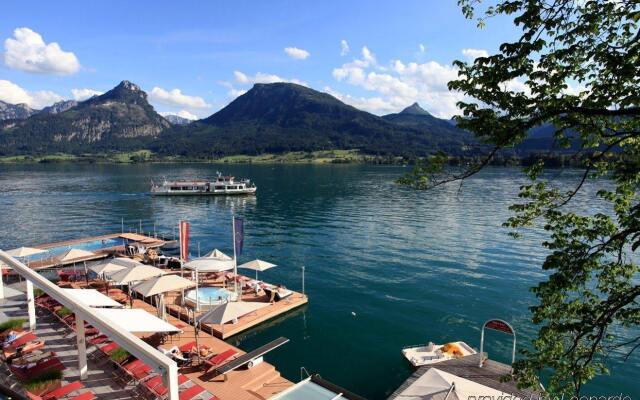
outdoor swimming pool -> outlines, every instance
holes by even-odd
[[[125,245],[125,239],[120,237],[115,237],[107,239],[90,241],[78,243],[71,245],[55,247],[47,249],[45,253],[37,254],[29,257],[29,261],[35,261],[55,257],[71,249],[76,249],[89,251],[93,251]]]
[[[227,289],[216,287],[201,287],[197,289],[198,293],[198,299],[201,309],[206,309],[210,305],[218,305],[230,300],[235,300],[236,296],[233,292],[228,291]],[[192,289],[185,294],[185,300],[189,303],[195,305],[196,301],[196,289]]]

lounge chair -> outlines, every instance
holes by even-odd
[[[57,357],[53,357],[30,368],[22,368],[11,366],[10,367],[11,372],[20,380],[24,381],[41,374],[44,372],[52,370],[59,370],[61,371],[65,369],[64,365],[60,361]]]
[[[6,349],[15,349],[26,344],[26,343],[39,340],[39,339],[33,332],[29,331],[25,332],[10,342],[5,344],[4,347]]]
[[[219,366],[238,352],[234,349],[229,349],[215,356],[210,359],[204,361],[203,367],[205,372],[212,368],[215,368]]]
[[[162,398],[168,393],[168,389],[164,385],[162,382],[162,377],[158,375],[150,379],[142,382],[146,389],[150,391],[152,395]],[[178,374],[178,386],[182,385],[189,381],[189,378],[182,374]]]
[[[191,341],[178,347],[181,352],[183,353],[187,353],[191,351],[192,349],[196,347],[196,343],[195,341]]]

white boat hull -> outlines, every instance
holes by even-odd
[[[151,195],[156,196],[198,196],[221,195],[248,195],[255,194],[257,188],[253,187],[251,188],[231,190],[218,190],[204,191],[196,190],[192,191],[188,190],[168,191],[151,191]]]
[[[426,365],[434,364],[456,358],[465,357],[471,355],[478,354],[475,350],[465,343],[466,342],[458,341],[449,343],[456,345],[462,354],[456,355],[440,351],[443,345],[439,345],[429,344],[433,346],[425,345],[421,345],[413,347],[408,347],[402,350],[404,356],[414,367],[418,367]]]

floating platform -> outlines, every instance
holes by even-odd
[[[308,303],[308,297],[304,294],[294,291],[291,295],[286,298],[275,302],[269,305],[269,298],[266,294],[258,295],[246,293],[242,295],[242,301],[253,302],[262,302],[267,303],[267,305],[239,318],[236,323],[214,324],[202,324],[202,329],[215,337],[222,339],[226,339],[258,326],[267,321],[287,313]],[[179,302],[177,297],[167,296],[167,308],[169,313],[185,321],[189,321],[191,317],[185,308],[175,304]]]
[[[539,398],[540,393],[524,389],[519,389],[514,381],[503,382],[503,378],[510,375],[512,369],[509,365],[487,359],[487,353],[482,353],[449,360],[434,364],[420,367],[395,391],[387,399],[415,399],[426,398],[441,399],[445,397],[447,390],[445,389],[438,393],[420,394],[421,388],[424,384],[421,379],[429,370],[434,369],[474,383],[521,399],[528,399]],[[456,383],[457,388],[464,385],[459,379]],[[482,356],[484,360],[483,367],[478,367]],[[479,397],[486,393],[474,393]]]
[[[42,253],[41,257],[35,256],[29,261],[29,266],[36,270],[52,268],[105,258],[115,253],[124,253],[125,249],[125,244],[139,244],[149,248],[157,248],[163,246],[165,241],[161,239],[141,234],[131,233],[115,233],[103,235],[88,237],[64,241],[40,244],[35,246],[37,249],[47,250],[47,253]],[[56,257],[71,249],[76,249],[88,251],[94,253],[94,255],[61,261]]]

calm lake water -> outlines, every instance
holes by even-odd
[[[403,346],[420,343],[462,340],[478,348],[481,323],[490,318],[504,318],[516,328],[520,345],[525,347],[535,331],[529,320],[528,308],[536,301],[527,289],[544,277],[539,266],[545,256],[539,245],[544,233],[532,230],[523,240],[512,241],[501,224],[509,215],[508,207],[524,179],[517,169],[490,169],[467,181],[460,192],[457,185],[430,192],[417,192],[396,186],[393,181],[408,169],[399,167],[342,165],[319,166],[309,165],[58,165],[0,165],[0,249],[120,231],[123,218],[126,231],[137,228],[141,219],[144,231],[171,232],[181,218],[192,222],[191,254],[196,257],[199,245],[203,253],[215,247],[232,254],[231,214],[245,217],[245,250],[240,259],[241,263],[256,258],[278,263],[278,267],[260,274],[266,280],[300,290],[302,265],[306,267],[306,290],[310,298],[310,305],[229,341],[248,351],[282,335],[292,341],[266,357],[288,378],[297,382],[302,367],[369,398],[382,399],[391,393],[412,372],[400,352]],[[147,193],[151,179],[182,177],[213,177],[217,170],[252,178],[259,187],[257,197],[180,197],[152,198]],[[612,357],[612,376],[597,379],[586,391],[590,393],[640,395],[640,358],[637,354],[624,364],[616,353]],[[509,361],[511,339],[492,332],[486,345],[492,359]],[[565,185],[575,182],[579,174],[574,171],[552,172],[557,183]],[[578,199],[576,207],[591,211],[602,211]],[[595,189],[589,185],[584,190],[591,193]]]

